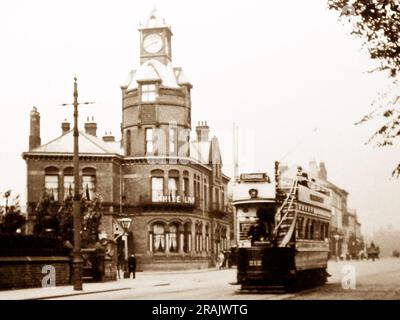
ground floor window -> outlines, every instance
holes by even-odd
[[[169,251],[172,252],[178,252],[178,227],[175,225],[171,225],[169,228]]]
[[[164,225],[160,224],[154,224],[153,227],[153,252],[165,252],[165,230]]]

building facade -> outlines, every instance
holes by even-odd
[[[348,215],[348,205],[347,205],[349,193],[335,184],[328,180],[328,176],[327,169],[324,162],[320,162],[319,166],[315,161],[309,162],[309,165],[311,174],[319,179],[324,186],[330,190],[331,194],[331,212],[332,212],[330,224],[330,235],[329,240],[331,257],[336,258],[342,258],[346,256],[349,250]]]
[[[348,208],[347,212],[345,216],[345,224],[344,229],[345,237],[347,240],[348,245],[347,249],[347,253],[350,257],[354,258],[358,257],[360,251],[364,250],[364,241],[363,237],[361,233],[361,224],[358,220],[357,213],[355,209]]]
[[[127,81],[121,86],[122,105],[121,140],[117,142],[113,136],[97,137],[97,125],[93,119],[85,122],[85,130],[80,132],[80,186],[90,194],[100,194],[103,200],[103,215],[100,233],[104,238],[121,240],[119,218],[130,218],[132,222],[128,231],[127,252],[136,254],[139,270],[151,270],[206,268],[213,265],[219,252],[228,248],[233,237],[233,215],[227,200],[227,185],[230,179],[222,173],[222,162],[218,139],[210,136],[210,129],[207,122],[199,122],[195,129],[196,137],[191,139],[192,120],[191,85],[181,68],[172,66],[172,33],[170,28],[154,10],[148,19],[140,28],[140,64],[138,68],[130,72]],[[34,222],[33,207],[45,191],[50,192],[59,203],[73,190],[73,169],[72,165],[73,133],[67,120],[61,124],[61,136],[41,146],[40,135],[40,115],[35,108],[31,113],[30,149],[22,155],[27,164],[27,183],[30,220]]]

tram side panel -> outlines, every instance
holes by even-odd
[[[317,241],[304,241],[298,240],[296,243],[295,265],[298,272],[307,270],[316,269],[326,269],[328,260],[329,248],[328,244],[323,242]]]

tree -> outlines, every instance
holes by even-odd
[[[12,204],[8,205],[8,199],[11,196],[11,190],[9,190],[4,193],[4,197],[7,197],[7,202],[5,207],[0,209],[0,212],[3,216],[0,225],[0,233],[6,233],[11,234],[15,233],[23,227],[26,223],[26,219],[21,213],[19,202],[19,194],[13,199]]]
[[[34,230],[34,234],[39,235],[52,235],[61,239],[65,242],[67,241],[73,243],[74,230],[73,219],[73,198],[69,194],[61,205],[56,203],[49,194],[45,193],[36,207],[35,212],[36,220]],[[94,246],[98,240],[98,231],[102,215],[101,212],[102,207],[101,206],[102,200],[100,195],[96,195],[90,200],[88,196],[82,196],[80,202],[81,224],[82,230],[81,228],[82,245],[85,247]]]
[[[363,44],[363,48],[368,51],[371,59],[378,61],[380,66],[371,71],[381,71],[386,72],[393,82],[394,88],[384,93],[380,93],[377,100],[373,101],[374,110],[364,116],[361,120],[355,124],[358,125],[373,119],[378,119],[381,123],[376,131],[370,138],[367,143],[373,142],[380,147],[393,145],[395,139],[400,137],[400,98],[395,91],[398,87],[399,83],[400,67],[400,0],[328,0],[328,4],[329,8],[340,12],[340,19],[350,24],[352,29],[352,34],[361,39]],[[400,164],[394,169],[393,175],[400,177]]]
[[[44,192],[39,202],[34,209],[35,213],[35,221],[33,233],[38,236],[55,234],[59,233],[60,226],[59,221],[59,207],[52,196],[46,192]]]

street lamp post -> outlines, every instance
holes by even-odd
[[[124,243],[124,277],[127,271],[127,270],[126,266],[128,258],[128,233],[132,220],[131,218],[123,218],[119,219],[119,221],[121,224],[124,230],[124,234],[122,236]]]
[[[74,242],[72,264],[73,273],[72,278],[73,286],[74,290],[83,290],[82,283],[83,282],[82,275],[82,269],[83,261],[81,251],[81,225],[80,202],[79,165],[79,140],[78,117],[78,106],[82,104],[92,104],[93,102],[78,103],[78,94],[77,79],[75,76],[74,81],[74,94],[73,92],[74,100],[73,104],[74,110],[74,122],[73,135],[74,139],[73,160],[74,189],[73,202],[73,218]],[[70,104],[62,104],[62,106],[72,105]]]

